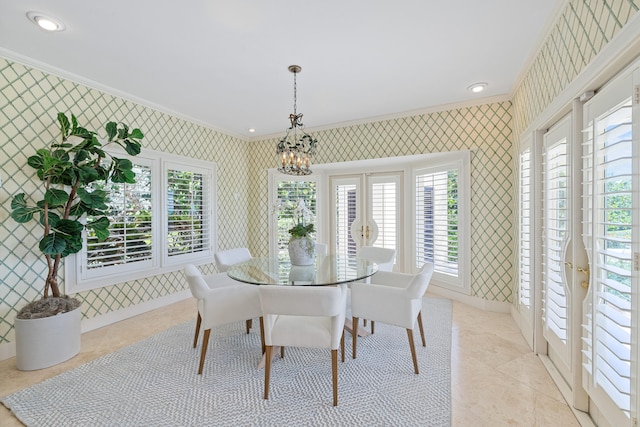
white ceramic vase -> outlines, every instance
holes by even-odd
[[[288,244],[288,249],[290,260],[292,265],[305,266],[314,264],[315,252],[315,243],[312,239],[304,237],[299,238],[291,238]]]
[[[41,369],[52,366],[67,360],[79,353],[81,346],[81,325],[82,311],[80,306],[74,310],[49,317],[37,319],[15,319],[16,364],[17,369],[27,371]]]

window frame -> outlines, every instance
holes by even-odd
[[[151,174],[152,234],[154,238],[152,244],[152,258],[150,263],[123,265],[115,265],[103,274],[92,273],[89,278],[83,273],[86,263],[86,239],[81,252],[65,257],[64,268],[65,292],[69,295],[122,283],[138,280],[178,270],[188,263],[197,264],[212,262],[214,250],[217,246],[217,231],[216,226],[217,210],[216,205],[217,165],[212,162],[142,148],[141,154],[134,157],[128,155],[118,147],[113,149],[109,148],[107,152],[121,158],[128,158],[135,164],[151,164]],[[209,177],[210,185],[205,194],[209,197],[210,234],[208,248],[200,252],[172,257],[168,257],[167,240],[167,205],[168,201],[167,182],[167,171],[169,166],[176,166],[199,173],[205,172]]]
[[[470,198],[470,151],[459,151],[455,152],[443,153],[427,161],[413,164],[411,170],[411,183],[410,187],[411,195],[411,236],[414,236],[409,244],[411,249],[410,255],[412,272],[416,272],[419,267],[417,263],[417,250],[415,242],[417,231],[415,213],[417,208],[416,191],[416,178],[421,175],[447,171],[454,169],[458,170],[458,274],[454,276],[435,271],[432,277],[432,284],[444,288],[467,295],[471,293],[470,278],[470,266],[471,262],[470,245],[471,224],[470,219],[470,211],[471,207]]]

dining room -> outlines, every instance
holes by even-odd
[[[463,11],[452,5],[402,4],[300,5],[281,0],[272,6],[198,1],[188,6],[119,3],[117,16],[112,7],[65,2],[0,2],[0,400],[1,425],[152,425],[161,417],[170,425],[598,425],[636,425],[638,406],[638,305],[632,261],[637,243],[635,204],[640,192],[622,177],[614,190],[616,206],[601,207],[613,197],[595,190],[609,187],[589,183],[597,164],[583,159],[612,157],[607,143],[598,149],[596,135],[622,106],[629,115],[622,124],[636,123],[640,26],[638,1],[569,0],[517,3],[493,0],[484,6],[465,0]],[[75,116],[62,130],[100,129],[112,120],[127,123],[127,131],[97,131],[99,139],[144,134],[135,157],[107,148],[107,155],[130,159],[137,181],[110,187],[111,241],[95,243],[101,233],[87,229],[79,251],[59,262],[61,289],[81,302],[81,347],[74,357],[44,369],[17,370],[15,317],[23,305],[40,297],[49,266],[41,251],[41,220],[16,221],[20,193],[33,198],[45,192],[29,158],[60,138],[60,112]],[[337,391],[332,391],[332,355],[306,349],[275,351],[268,381],[259,363],[265,352],[261,316],[253,314],[207,332],[193,330],[203,313],[185,272],[189,264],[204,277],[249,287],[254,294],[284,279],[282,288],[345,289],[346,327],[342,343],[347,356],[337,362]],[[380,260],[359,270],[362,248],[393,248],[392,282],[420,276],[424,265],[434,265],[410,328],[374,320],[366,305],[358,305],[358,295],[385,282]],[[247,247],[255,261],[250,270],[227,270],[215,261],[217,253]],[[291,243],[314,245],[311,268],[291,264]],[[76,395],[59,395],[52,408],[28,406],[50,399],[65,382],[78,384]],[[598,224],[612,225],[615,237],[598,236]],[[590,260],[599,257],[621,260],[599,267]],[[590,211],[616,214],[598,223]],[[51,18],[53,32],[37,27],[43,18]],[[594,241],[616,242],[601,254]],[[599,354],[610,334],[616,345]],[[88,378],[111,380],[106,383],[84,381]],[[563,325],[551,321],[555,312]]]

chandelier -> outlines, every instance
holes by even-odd
[[[294,76],[294,95],[293,114],[288,115],[291,125],[287,130],[286,135],[278,142],[277,149],[277,153],[279,165],[278,170],[283,173],[291,175],[308,175],[312,173],[310,168],[311,160],[315,152],[317,140],[306,133],[302,121],[303,114],[297,114],[297,96],[296,75],[301,71],[301,67],[297,65],[292,65],[287,68]]]

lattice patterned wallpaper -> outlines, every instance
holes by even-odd
[[[514,112],[514,135],[517,139],[526,128],[595,57],[602,49],[636,13],[640,7],[640,0],[575,0],[569,2],[554,25],[513,98]]]
[[[471,162],[471,202],[472,224],[471,242],[472,258],[471,274],[473,294],[489,300],[510,301],[513,269],[512,263],[513,243],[513,201],[511,106],[509,102],[505,102],[467,108],[333,129],[314,133],[319,141],[319,151],[314,161],[318,164],[419,154],[472,149]],[[250,222],[250,244],[267,253],[268,225],[267,195],[267,169],[275,167],[275,153],[276,139],[253,142],[251,150],[252,164],[250,178],[251,211],[260,214],[253,216]]]
[[[247,144],[240,140],[156,111],[0,58],[0,172],[4,182],[0,194],[0,321],[0,343],[13,340],[12,324],[17,310],[40,295],[47,267],[35,249],[40,238],[40,229],[33,224],[18,224],[9,218],[11,196],[21,191],[32,193],[39,190],[32,181],[34,171],[25,165],[27,157],[59,135],[55,115],[60,111],[76,114],[81,123],[92,129],[103,129],[105,123],[111,119],[121,120],[133,127],[140,127],[145,134],[142,147],[216,162],[218,166],[218,247],[225,248],[247,245],[246,237],[248,211],[247,200]],[[142,280],[124,283],[84,293],[78,295],[83,302],[83,316],[90,318],[174,293],[187,288],[180,271]],[[213,272],[213,265],[204,268]]]

